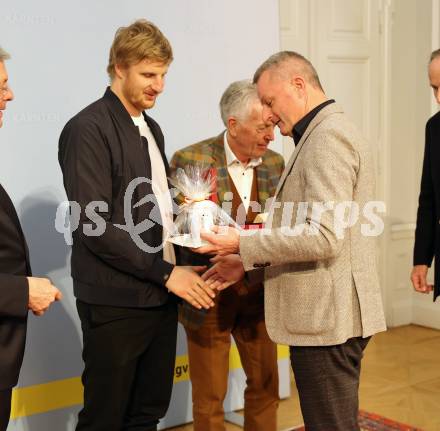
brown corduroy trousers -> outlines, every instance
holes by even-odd
[[[269,339],[264,321],[263,286],[247,287],[239,283],[223,291],[216,299],[216,306],[208,312],[202,326],[197,330],[186,328],[188,340],[188,347],[193,403],[194,431],[225,431],[223,403],[227,391],[229,364],[229,354],[232,334],[237,346],[246,377],[247,386],[245,390],[244,427],[245,431],[275,431],[277,427],[276,415],[279,400],[278,385],[277,346]]]

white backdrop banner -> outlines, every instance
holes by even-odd
[[[57,157],[58,137],[66,121],[84,107],[102,96],[108,83],[106,71],[109,49],[116,29],[142,17],[156,23],[172,43],[175,59],[170,68],[164,93],[159,97],[157,105],[149,114],[158,121],[164,132],[168,157],[184,146],[218,134],[222,129],[218,105],[221,94],[230,82],[251,77],[260,63],[279,48],[278,0],[131,0],[127,2],[78,0],[71,2],[56,0],[14,0],[0,5],[0,45],[12,54],[12,58],[7,64],[15,100],[8,105],[0,135],[0,181],[9,192],[19,213],[29,245],[34,275],[48,276],[63,291],[64,299],[40,319],[30,315],[25,358],[18,387],[14,392],[12,419],[8,431],[61,431],[74,429],[77,412],[81,407],[82,389],[79,377],[82,371],[81,346],[81,332],[75,306],[69,269],[70,249],[55,228],[56,208],[66,199]],[[161,424],[163,428],[191,421],[191,389],[188,377],[187,347],[184,332],[179,328],[173,399],[168,414]],[[231,353],[230,387],[225,405],[227,412],[243,406],[244,377],[235,346]],[[280,346],[280,394],[284,397],[289,395],[288,350]],[[272,148],[281,152],[281,142],[278,137]]]

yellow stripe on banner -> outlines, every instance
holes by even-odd
[[[189,367],[188,356],[186,355],[181,355],[176,358],[176,362],[174,378],[174,383],[178,383],[180,382],[189,380],[189,375],[190,371]],[[237,346],[232,344],[230,351],[229,360],[229,367],[230,371],[242,368],[242,366]],[[278,360],[289,358],[289,347],[287,346],[277,345],[278,355]]]
[[[278,360],[285,359],[289,359],[290,357],[290,355],[289,346],[283,345],[279,345],[277,346],[278,356]]]
[[[79,377],[76,377],[67,379],[55,381],[48,383],[14,389],[12,397],[11,416],[12,419],[37,414],[81,404],[83,401],[83,388]]]
[[[65,379],[47,383],[14,389],[12,397],[11,419],[16,419],[22,417],[38,414],[82,404],[83,400],[83,389],[80,377]],[[174,377],[174,383],[178,383],[189,380],[189,371],[188,354],[176,357]],[[229,362],[230,370],[236,370],[242,367],[237,347],[233,345],[230,352]],[[289,347],[278,345],[278,360],[289,358]]]

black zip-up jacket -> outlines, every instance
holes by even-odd
[[[143,182],[135,187],[133,195],[124,211],[124,197],[131,181],[137,178],[151,178],[151,166],[146,139],[141,137],[128,112],[115,94],[108,87],[104,96],[81,111],[68,122],[62,131],[59,142],[59,162],[63,173],[64,185],[69,201],[76,201],[82,209],[78,227],[73,233],[71,272],[74,283],[74,293],[77,298],[87,303],[104,305],[130,307],[152,307],[164,304],[172,297],[164,287],[174,266],[163,260],[162,247],[162,225],[149,220],[161,220],[150,183]],[[140,236],[142,243],[157,249],[152,252],[145,251],[137,245],[128,231],[123,229],[132,216],[134,227],[143,222],[147,229]],[[158,124],[144,113],[145,118],[160,150],[167,172],[169,168],[164,151],[164,137]],[[92,236],[85,234],[90,230],[95,230],[95,234],[103,230],[103,220],[106,228],[103,234]],[[149,194],[148,202],[136,207],[132,207]],[[91,211],[95,205],[90,203],[95,201],[105,202],[105,206],[96,204],[95,212]],[[74,205],[71,206],[73,229],[75,226]],[[89,210],[86,215],[86,208],[89,204]]]

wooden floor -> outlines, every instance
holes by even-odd
[[[374,337],[367,348],[363,362],[360,390],[360,409],[380,414],[394,420],[418,427],[425,431],[440,431],[440,331],[412,325],[389,330]],[[302,423],[297,391],[293,383],[291,398],[281,401],[278,413],[278,429],[283,430]],[[193,431],[193,425],[190,424],[172,429],[174,431]],[[237,431],[242,429],[228,423],[225,428],[229,431]]]

